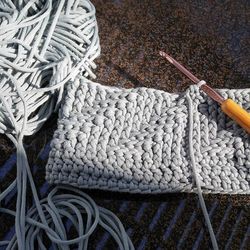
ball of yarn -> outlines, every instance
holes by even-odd
[[[0,207],[0,213],[10,214],[15,217],[15,234],[10,241],[0,241],[0,247],[5,246],[9,249],[27,250],[32,249],[46,249],[44,238],[49,239],[53,248],[58,249],[70,249],[77,244],[79,249],[87,249],[90,236],[98,224],[108,231],[113,237],[121,249],[134,249],[132,244],[124,228],[119,220],[114,214],[103,208],[97,206],[91,198],[76,188],[56,187],[50,191],[47,197],[40,201],[28,162],[27,156],[23,144],[23,137],[35,133],[58,107],[63,97],[64,88],[65,84],[70,84],[77,76],[88,77],[96,77],[92,71],[96,67],[94,60],[100,53],[98,30],[95,15],[95,8],[89,0],[0,0],[0,133],[5,133],[17,147],[17,178],[9,187],[0,193],[0,202],[7,197],[9,193],[17,191],[16,211]],[[68,239],[66,227],[63,222],[65,219],[71,222],[78,234],[78,238]],[[29,183],[34,202],[31,208],[27,207],[26,196]]]
[[[95,16],[95,9],[92,3],[87,0],[60,0],[56,1],[50,0],[0,0],[0,87],[1,91],[0,96],[0,133],[6,133],[30,135],[37,131],[48,118],[58,107],[63,95],[64,85],[74,79],[79,74],[85,76],[96,77],[92,71],[96,67],[94,60],[100,53],[99,41],[97,24]]]

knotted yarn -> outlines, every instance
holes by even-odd
[[[95,8],[89,0],[3,0],[0,3],[0,133],[7,135],[17,147],[17,178],[9,187],[0,194],[0,203],[13,189],[17,190],[16,212],[0,207],[0,213],[5,213],[15,216],[15,234],[10,241],[1,241],[0,246],[4,246],[8,249],[47,249],[43,240],[47,237],[55,249],[70,249],[77,244],[77,249],[87,249],[89,237],[99,224],[110,233],[118,244],[120,249],[133,249],[133,246],[120,221],[114,214],[104,208],[98,207],[90,197],[77,189],[58,186],[49,193],[47,198],[40,201],[34,183],[23,143],[23,138],[38,131],[53,112],[57,111],[63,97],[64,86],[73,82],[76,76],[95,77],[92,71],[96,66],[94,60],[100,53],[98,30],[95,15]],[[79,236],[74,239],[68,239],[64,219],[69,219]],[[28,208],[26,202],[27,184],[30,185],[34,201],[32,207]]]

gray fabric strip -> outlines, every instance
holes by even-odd
[[[191,165],[188,139],[190,128],[188,121],[191,115],[193,120],[192,132],[193,148],[198,178],[203,192],[208,193],[240,193],[245,194],[250,192],[250,144],[249,135],[222,112],[217,104],[199,90],[198,86],[191,86],[185,93],[173,94],[158,90],[145,88],[129,89],[121,89],[103,86],[83,78],[78,78],[75,82],[68,85],[64,102],[61,109],[57,129],[51,144],[52,148],[46,170],[46,178],[51,183],[63,183],[79,187],[138,193],[185,192],[196,192],[196,186],[193,179],[193,173]],[[231,98],[248,110],[250,110],[250,89],[228,90],[218,90],[223,96]],[[192,109],[190,109],[187,99],[188,94],[192,101]]]

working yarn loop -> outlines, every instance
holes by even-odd
[[[0,203],[12,190],[17,189],[16,212],[0,207],[0,213],[5,213],[15,216],[15,234],[11,241],[0,241],[0,246],[4,246],[8,249],[33,249],[37,246],[41,249],[47,249],[43,241],[45,233],[51,241],[55,249],[70,249],[71,244],[78,244],[78,249],[87,249],[89,237],[98,224],[109,231],[121,249],[133,249],[133,246],[118,218],[106,209],[97,206],[92,199],[78,189],[63,187],[57,187],[49,193],[48,197],[40,201],[34,183],[23,144],[23,138],[38,131],[51,114],[58,109],[62,99],[65,84],[69,84],[79,75],[86,77],[96,77],[92,71],[96,66],[93,61],[100,53],[99,39],[94,6],[87,0],[4,0],[0,4],[0,133],[6,134],[10,138],[17,148],[17,178],[9,187],[0,194]],[[63,222],[63,217],[71,221],[78,234],[79,238],[67,240],[66,227]],[[29,183],[33,194],[34,204],[31,208],[27,208],[26,201],[27,184]],[[57,190],[62,190],[71,191],[67,194],[57,194]],[[82,217],[83,213],[86,217],[86,224]]]

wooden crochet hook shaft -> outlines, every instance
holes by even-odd
[[[239,105],[236,103],[231,99],[225,99],[217,92],[203,81],[200,80],[196,77],[194,75],[178,62],[170,56],[164,52],[160,51],[160,55],[167,59],[167,60],[183,73],[190,79],[195,83],[198,84],[203,91],[214,100],[220,104],[223,111],[226,114],[232,119],[236,122],[250,134],[250,113],[249,113]]]

